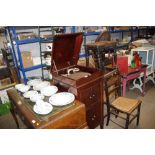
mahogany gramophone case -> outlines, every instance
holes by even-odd
[[[52,59],[52,66],[51,70],[53,77],[54,80],[58,80],[58,81],[69,85],[74,87],[78,87],[83,84],[94,79],[95,78],[102,75],[102,71],[99,70],[94,68],[90,68],[82,66],[77,65],[78,59],[79,59],[79,55],[83,39],[83,33],[72,33],[70,34],[65,34],[55,35],[53,42]]]

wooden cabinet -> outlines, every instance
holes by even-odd
[[[83,38],[83,34],[81,33],[75,33],[73,34],[58,35],[53,38],[52,60],[52,65],[51,72],[53,76],[53,80],[62,90],[70,92],[74,94],[78,100],[84,103],[86,108],[86,118],[89,128],[96,128],[99,124],[102,129],[103,127],[103,72],[100,70],[93,68],[78,66],[77,63],[82,42]]]
[[[96,82],[90,82],[86,87],[88,88],[82,88],[78,93],[80,94],[76,97],[85,104],[86,108],[87,119],[88,125],[90,128],[94,128],[98,126],[100,124],[102,129],[102,121],[103,111],[102,113],[103,106],[102,108],[103,100],[103,94],[102,96],[103,88],[102,79],[98,80],[94,81]]]
[[[58,87],[62,89],[60,90],[67,91],[68,91],[72,93],[77,97],[75,98],[85,104],[86,110],[86,117],[87,123],[89,128],[96,128],[99,124],[102,129],[103,127],[103,89],[103,78],[102,74],[98,75],[100,76],[95,76],[91,81],[88,77],[87,81],[77,85],[72,85],[72,83],[67,81],[71,79],[68,79],[68,78],[62,82],[61,79],[59,82],[59,78],[62,76],[57,77],[53,76],[55,82],[57,82]],[[102,73],[99,71],[95,71],[98,72]],[[93,74],[90,76],[94,76]],[[79,65],[78,67],[80,67]]]

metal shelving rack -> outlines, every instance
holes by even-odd
[[[17,37],[16,27],[9,27],[7,28],[9,33],[12,47],[13,54],[15,58],[16,61],[15,62],[16,66],[18,70],[19,78],[21,79],[20,71],[23,76],[24,81],[25,85],[27,83],[27,79],[26,72],[31,71],[37,69],[41,69],[46,65],[41,63],[41,64],[29,67],[24,68],[23,63],[20,49],[20,45],[27,44],[38,43],[48,41],[52,41],[52,38],[45,38],[47,39],[41,38],[38,34],[38,37],[37,38],[22,40],[18,40]],[[34,29],[32,28],[38,29],[38,27],[36,26],[34,27],[23,27],[23,30],[28,29]],[[17,52],[17,53],[15,52],[16,50]],[[18,63],[19,61],[19,65]]]
[[[31,71],[37,69],[42,69],[42,78],[44,78],[43,69],[43,68],[47,67],[46,64],[43,64],[42,59],[44,51],[41,50],[41,45],[42,43],[46,43],[50,42],[51,43],[53,39],[53,37],[45,38],[41,38],[40,36],[41,30],[42,28],[51,27],[51,30],[54,35],[54,30],[53,32],[54,27],[50,26],[40,26],[42,27],[34,26],[20,26],[22,27],[8,26],[10,27],[6,27],[6,29],[8,33],[9,38],[12,50],[12,51],[14,58],[14,62],[18,70],[18,75],[20,80],[21,79],[21,75],[22,74],[25,85],[27,83],[27,79],[26,72]],[[39,43],[40,47],[40,52],[41,64],[29,67],[24,68],[21,54],[20,46],[26,44],[32,44],[34,43]],[[17,29],[23,30],[28,29],[38,29],[38,37],[36,38],[22,40],[18,40],[17,35]],[[64,33],[66,32],[66,28],[64,26]],[[18,63],[19,61],[19,65]],[[21,72],[21,74],[19,73]],[[72,31],[73,33],[73,30]]]
[[[137,28],[137,26],[134,30],[132,26],[131,26],[129,30],[112,30],[110,26],[109,27],[108,31],[112,34],[113,33],[121,33],[122,35],[122,39],[123,41],[124,33],[126,32],[130,32],[131,38],[131,40],[126,44],[122,44],[121,46],[121,44],[116,46],[114,50],[115,51],[119,49],[127,49],[130,42],[132,42],[134,39],[134,35],[133,35],[136,31],[138,34],[137,34],[139,38],[139,33],[139,32],[143,30],[144,31],[146,30],[147,32],[148,28],[149,27],[143,28]],[[86,40],[87,36],[99,35],[99,34],[103,32],[84,32],[84,47],[86,44]],[[81,54],[83,55],[80,55],[80,57],[89,57],[85,54]],[[74,27],[74,32],[76,32],[76,27]]]
[[[61,27],[57,27],[52,26],[48,27],[50,30],[48,30],[51,34],[50,33],[51,37],[45,40],[40,40],[39,44],[40,48],[40,52],[41,64],[43,64],[43,59],[45,59],[47,55],[51,55],[52,51],[42,50],[42,46],[43,44],[52,43],[53,39],[53,37],[55,34],[64,33],[66,32],[66,30],[64,26],[63,29],[61,25]],[[42,68],[41,67],[42,71],[42,78],[45,79],[44,74],[44,70],[49,70],[50,68],[50,66],[45,64],[44,64]],[[41,32],[47,32],[47,30],[41,30],[41,28],[47,28],[45,27],[38,27],[38,32],[40,39],[41,37]],[[57,29],[61,28],[61,31],[56,32],[55,28],[56,29],[59,30]]]

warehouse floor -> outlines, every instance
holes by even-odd
[[[138,98],[142,100],[141,113],[140,117],[140,121],[139,126],[136,126],[136,122],[134,120],[132,123],[129,127],[131,129],[155,129],[155,86],[150,82],[149,81],[146,85],[145,94],[144,98],[140,93],[139,90],[136,89],[131,91],[132,90],[128,90],[127,92],[127,96],[133,98]],[[0,129],[15,129],[17,128],[14,120],[11,114],[10,113],[2,116],[0,116]],[[121,127],[111,121],[110,122],[108,126],[104,126],[105,129],[120,129]],[[124,125],[125,121],[118,118],[112,117],[111,118],[111,119],[121,125]],[[26,127],[22,122],[19,118],[20,128],[26,128]],[[106,119],[105,117],[105,121],[106,123]],[[99,128],[98,126],[97,129]]]

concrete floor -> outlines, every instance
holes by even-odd
[[[128,90],[126,96],[128,97],[141,99],[142,101],[141,111],[140,120],[139,126],[136,126],[136,121],[133,121],[131,125],[128,127],[131,129],[155,129],[155,86],[150,82],[149,81],[146,85],[145,95],[144,97],[140,94],[139,90],[136,89],[131,91],[132,90]],[[0,129],[15,129],[17,128],[14,120],[11,114],[10,113],[2,116],[0,116]],[[111,121],[110,122],[108,126],[105,125],[104,128],[107,129],[118,129],[122,128],[120,127],[116,124]],[[118,119],[120,118],[111,117],[112,120],[123,126],[124,126],[125,123],[124,120]],[[27,128],[26,127],[18,117],[20,128],[25,129],[23,128]],[[106,123],[106,119],[105,117],[105,121]],[[106,112],[106,107],[105,110]],[[98,126],[97,129],[99,128]]]

